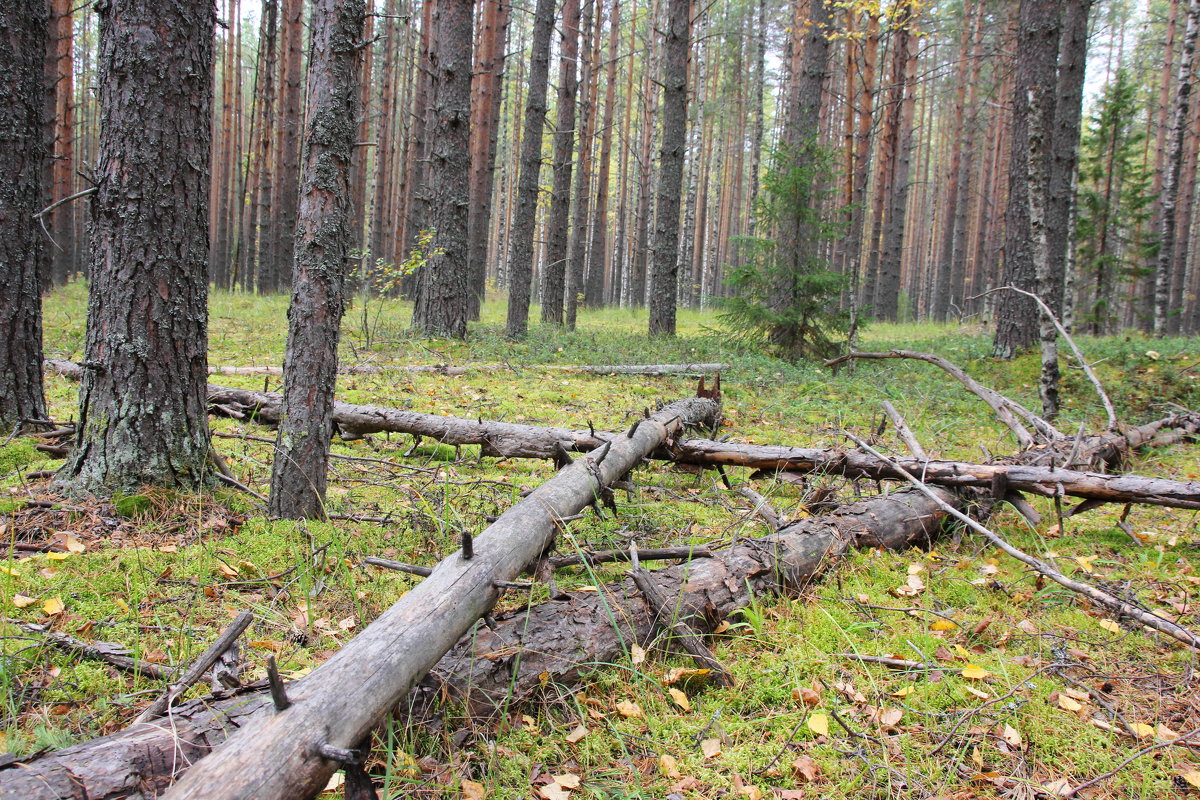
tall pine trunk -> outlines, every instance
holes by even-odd
[[[150,485],[193,487],[205,481],[209,449],[206,406],[208,215],[214,4],[199,0],[164,5],[150,0],[107,0],[96,7],[101,30],[98,78],[101,117],[96,194],[92,200],[89,304],[83,376],[74,451],[57,478],[71,491],[104,493]]]
[[[343,290],[349,258],[351,200],[349,182],[352,153],[358,125],[356,118],[360,72],[359,43],[362,38],[365,9],[364,0],[314,0],[311,29],[311,54],[307,72],[308,105],[294,253],[288,339],[284,364],[284,415],[278,430],[271,480],[270,513],[276,517],[325,519],[324,503],[341,319],[345,300]]]
[[[577,66],[579,47],[580,0],[564,0],[562,15],[562,38],[560,48],[559,86],[556,107],[556,121],[551,202],[546,227],[546,258],[542,273],[541,318],[544,323],[563,325],[563,306],[569,230],[569,218],[576,120]]]
[[[0,169],[5,177],[0,185],[0,297],[0,435],[7,437],[13,427],[25,427],[23,420],[47,418],[42,379],[42,325],[40,255],[43,234],[34,218],[46,197],[43,168],[48,156],[43,115],[45,106],[44,65],[47,49],[47,8],[44,0],[13,0],[0,6],[0,88],[5,99],[0,105]]]

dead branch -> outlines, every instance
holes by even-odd
[[[47,626],[6,618],[6,622],[43,637],[47,643],[59,649],[85,657],[105,662],[120,670],[134,674],[139,674],[157,680],[167,680],[174,674],[173,670],[130,656],[127,648],[119,644],[100,640],[88,642],[51,629]]]
[[[1098,605],[1120,615],[1129,617],[1146,626],[1172,637],[1193,650],[1200,650],[1200,638],[1190,631],[1169,620],[1128,603],[1101,589],[1065,576],[1057,568],[1018,549],[982,524],[937,498],[940,507],[1005,552],[1061,586],[1088,598]],[[936,497],[925,483],[898,465],[894,465],[909,482],[932,499]],[[888,460],[852,433],[846,432],[846,436],[873,455],[883,460]]]
[[[881,403],[881,407],[891,422],[898,435],[908,448],[913,457],[923,461],[928,460],[928,456],[904,419],[890,402],[885,400]]]
[[[867,352],[853,351],[825,362],[825,366],[834,366],[853,359],[912,359],[924,361],[939,367],[957,380],[968,390],[984,401],[1015,436],[1022,450],[1033,446],[1037,441],[1049,442],[1067,438],[1052,425],[1019,403],[1008,398],[996,391],[977,382],[963,370],[947,360],[936,355],[908,350],[894,349],[887,352]],[[1021,416],[1039,432],[1036,438],[1015,417]]]

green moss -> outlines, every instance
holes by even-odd
[[[42,454],[36,450],[34,441],[30,438],[18,437],[0,447],[0,475],[29,465],[43,458]]]
[[[151,498],[144,494],[127,494],[119,492],[112,496],[112,504],[117,514],[126,517],[136,517],[144,514],[151,508],[152,504]]]

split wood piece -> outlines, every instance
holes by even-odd
[[[220,635],[188,669],[179,680],[174,683],[135,719],[135,723],[146,722],[161,716],[169,710],[172,703],[205,675],[218,659],[250,625],[254,618],[253,612],[247,609],[241,612]]]
[[[475,713],[484,713],[530,701],[542,692],[546,683],[573,684],[601,664],[626,660],[630,642],[648,645],[653,635],[653,619],[632,579],[626,578],[589,592],[575,591],[554,600],[505,613],[465,634],[399,708],[419,708],[442,697],[443,690],[467,703]],[[895,549],[930,545],[949,516],[927,497],[906,489],[842,507],[828,515],[806,519],[759,540],[741,540],[736,546],[713,552],[713,557],[654,571],[650,578],[669,596],[683,596],[689,605],[706,608],[705,623],[725,617],[773,591],[801,588],[835,565],[850,546]],[[74,800],[89,797],[157,798],[188,766],[204,758],[225,739],[272,705],[264,681],[228,697],[191,700],[173,708],[170,725],[142,724],[0,770],[0,800]],[[292,697],[304,697],[303,681],[287,685]],[[362,699],[371,695],[346,688],[346,694]],[[953,505],[958,502],[951,494],[933,490]]]
[[[1008,398],[996,391],[979,383],[960,368],[943,358],[932,354],[900,349],[885,352],[870,352],[854,351],[825,362],[825,366],[834,366],[853,359],[911,359],[924,361],[938,366],[961,383],[968,390],[984,401],[1015,436],[1021,449],[1029,448],[1039,441],[1046,442],[1067,438],[1052,425],[1019,403]],[[1018,420],[1018,415],[1038,431],[1036,437]]]
[[[193,766],[165,796],[174,799],[254,797],[258,799],[312,797],[321,791],[337,764],[320,754],[323,747],[353,748],[500,598],[497,581],[511,581],[553,543],[560,518],[579,512],[595,500],[596,493],[634,468],[643,457],[687,425],[710,423],[720,407],[714,400],[695,398],[673,403],[642,422],[631,436],[618,438],[561,470],[473,540],[473,558],[457,552],[443,560],[433,572],[324,663],[287,691],[292,704],[282,712],[256,715],[214,753]]]
[[[528,365],[530,371],[548,370],[603,375],[644,375],[648,376],[681,375],[700,376],[728,370],[728,365],[723,363],[690,363],[685,364],[629,365]],[[435,364],[431,365],[343,365],[338,367],[338,374],[350,375],[377,374],[394,372],[409,373],[430,373],[442,375],[459,375],[476,372],[518,371],[508,364],[469,364],[463,365]],[[247,375],[282,375],[282,368],[277,366],[217,366],[208,367],[208,374]],[[65,374],[59,365],[72,363],[48,358],[47,365],[61,374]]]
[[[1096,587],[1067,577],[1054,566],[1020,550],[979,522],[946,504],[922,481],[902,468],[897,466],[911,484],[932,499],[938,499],[939,506],[1005,552],[1061,586],[1086,597],[1098,605],[1122,616],[1126,616],[1146,626],[1172,637],[1193,650],[1200,651],[1200,638],[1190,630],[1151,612],[1140,608]],[[884,458],[861,439],[847,432],[846,435],[867,451],[880,458]]]
[[[4,621],[44,638],[46,642],[61,650],[92,659],[103,661],[120,670],[134,674],[139,674],[155,680],[167,680],[175,673],[171,669],[130,656],[126,647],[121,644],[97,640],[88,642],[35,623],[29,623],[14,619],[5,619]]]
[[[732,686],[734,682],[728,672],[713,655],[692,627],[692,620],[702,620],[701,616],[692,612],[679,600],[673,603],[653,581],[649,572],[637,566],[629,574],[643,597],[654,618],[656,627],[660,626],[669,630],[673,637],[672,642],[677,643],[691,655],[700,668],[710,670],[714,680],[718,685]]]

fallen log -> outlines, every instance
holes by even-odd
[[[687,363],[682,364],[624,365],[530,365],[529,370],[547,370],[602,375],[638,375],[653,376],[676,375],[699,376],[722,372],[729,367],[723,363]],[[340,365],[337,374],[348,375],[377,374],[396,372],[407,373],[428,373],[444,375],[459,375],[476,372],[520,371],[508,364],[468,364],[464,365],[435,364],[431,365]],[[207,374],[236,375],[282,375],[282,367],[265,365],[243,366],[209,365]],[[72,378],[69,365],[74,366],[73,362],[47,358],[46,365],[52,370]]]
[[[400,706],[422,708],[448,693],[481,712],[532,699],[549,683],[571,683],[601,665],[625,659],[633,641],[649,648],[655,633],[655,618],[632,579],[626,578],[591,592],[569,592],[555,600],[512,611],[464,634]],[[671,602],[694,612],[705,631],[755,598],[784,588],[799,589],[817,578],[853,546],[895,549],[927,544],[936,538],[947,515],[919,492],[903,490],[842,507],[830,514],[804,520],[761,539],[745,541],[701,559],[650,573],[649,578]],[[116,733],[0,769],[0,799],[39,800],[109,797],[149,798],[158,796],[178,775],[260,714],[270,714],[271,700],[263,682],[231,696],[193,700],[173,707],[168,723],[139,724]],[[286,688],[293,700],[301,697],[309,677]],[[347,697],[367,697],[364,689],[342,688]],[[959,501],[947,492],[939,496],[957,505]]]
[[[1200,430],[1200,414],[1176,414],[1126,430],[1055,442],[1021,452],[1018,464],[980,464],[940,460],[899,459],[901,467],[920,474],[926,482],[943,486],[990,488],[1002,479],[1011,490],[1046,496],[1062,494],[1099,502],[1148,504],[1184,508],[1200,508],[1200,483],[1063,469],[1067,464],[1103,468],[1120,466],[1128,452],[1144,445],[1162,446],[1195,437]],[[458,418],[339,402],[334,405],[333,420],[345,430],[358,434],[385,431],[425,436],[450,445],[479,445],[484,455],[506,457],[555,458],[560,448],[575,452],[591,450],[624,434]],[[737,466],[773,472],[820,473],[875,480],[904,481],[904,477],[888,463],[860,451],[719,442],[707,439],[687,439],[654,449],[649,458],[708,467]],[[279,394],[209,385],[210,406],[242,413],[268,425],[277,423],[283,412]],[[53,362],[68,372],[79,367],[69,362]]]
[[[311,797],[320,791],[339,764],[328,756],[330,752],[354,749],[372,729],[499,598],[498,582],[510,581],[552,545],[561,518],[577,513],[595,501],[597,493],[626,474],[650,452],[686,426],[712,422],[720,407],[714,400],[698,398],[673,403],[561,471],[505,513],[474,540],[466,536],[463,550],[444,559],[426,578],[329,659],[288,691],[290,703],[285,710],[255,714],[217,751],[191,768],[166,796],[174,798],[278,798]]]

